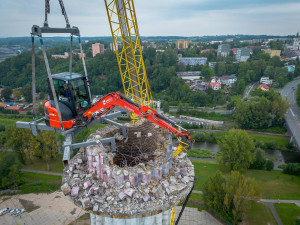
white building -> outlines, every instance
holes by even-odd
[[[194,80],[202,78],[200,75],[201,73],[201,71],[187,71],[185,72],[178,72],[176,73],[178,77],[179,77],[185,80]]]
[[[189,65],[193,66],[198,65],[205,65],[207,62],[207,58],[203,57],[180,57],[178,60],[178,62],[183,64],[185,65]]]
[[[268,77],[261,77],[260,82],[260,83],[268,85],[272,84],[273,80]]]

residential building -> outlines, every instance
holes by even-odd
[[[296,50],[300,50],[300,37],[297,36],[297,37],[293,39],[293,46]]]
[[[209,83],[207,82],[202,82],[200,83],[196,83],[193,87],[194,90],[199,91],[204,91],[202,92],[206,91],[209,85]]]
[[[260,83],[265,84],[267,85],[272,84],[273,80],[268,77],[261,77],[260,82]]]
[[[221,83],[221,81],[220,77],[214,76],[213,78],[212,76],[211,83],[215,83],[216,82]]]
[[[57,59],[61,58],[62,59],[68,59],[69,57],[69,53],[67,52],[65,52],[64,55],[51,55],[52,58]]]
[[[261,89],[263,91],[267,91],[271,88],[265,84],[260,84],[260,86],[259,84],[257,88]]]
[[[96,43],[94,44],[92,44],[92,54],[94,58],[97,54],[104,54],[104,44]]]
[[[214,90],[220,90],[221,88],[221,83],[219,82],[212,82],[208,85]]]
[[[204,49],[200,51],[202,52],[200,53],[207,53],[205,52],[215,51],[212,49]]]
[[[205,65],[207,62],[207,58],[203,57],[180,57],[178,61],[178,62],[183,64],[185,65],[189,65],[193,66],[198,65]]]
[[[295,70],[295,65],[288,65],[284,67],[288,69],[288,72],[294,72]]]
[[[227,42],[233,42],[233,38],[228,38],[224,41]]]
[[[281,51],[282,50],[271,50],[270,48],[268,49],[262,49],[262,51],[269,54],[271,58],[275,56],[276,56],[280,57]]]
[[[234,74],[230,75],[221,76],[220,79],[221,84],[224,84],[228,86],[232,86],[232,84],[236,83],[237,79],[236,75]]]
[[[18,111],[18,112],[23,110],[23,107],[21,106],[9,106],[5,107],[5,110]]]
[[[184,49],[188,48],[189,45],[191,41],[189,40],[177,40],[175,44],[177,49]]]
[[[210,68],[214,69],[217,63],[218,62],[209,62],[208,64]]]
[[[201,75],[201,71],[189,71],[185,72],[177,72],[177,76],[185,80],[192,80],[199,79],[201,78],[200,73]]]
[[[230,45],[228,44],[222,44],[218,46],[217,56],[218,54],[218,56],[221,55],[223,57],[227,57],[230,53]]]
[[[236,56],[235,54],[237,62],[246,62],[250,57],[250,55],[251,49],[250,49],[246,47],[242,47],[244,48],[240,48],[236,50]]]
[[[0,108],[6,108],[8,105],[4,103],[0,103]]]

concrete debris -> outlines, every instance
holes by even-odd
[[[92,185],[93,184],[89,181],[85,181],[87,182],[84,182],[84,189],[86,189]]]
[[[66,183],[62,185],[61,188],[61,189],[64,194],[65,195],[69,195],[71,193],[71,189],[68,183]]]
[[[79,187],[78,186],[74,186],[71,191],[71,196],[74,196],[72,197],[77,196],[78,196],[79,191]]]
[[[133,193],[134,190],[131,188],[129,188],[125,190],[124,193],[129,196],[131,197]]]
[[[194,175],[194,168],[192,164],[185,153],[181,153],[176,157],[170,160],[167,156],[169,150],[173,148],[170,145],[169,136],[168,132],[157,134],[159,127],[147,125],[147,131],[131,125],[127,125],[128,140],[124,140],[121,129],[113,126],[109,126],[98,130],[87,139],[94,140],[115,136],[117,147],[117,152],[112,152],[110,144],[90,146],[85,149],[83,147],[70,161],[69,166],[65,167],[63,179],[64,183],[61,187],[62,192],[83,209],[110,215],[125,215],[142,214],[170,208],[179,203],[189,192],[191,188]],[[141,153],[143,160],[139,161],[138,149],[132,150],[134,151],[130,157],[136,157],[136,163],[132,165],[116,163],[116,160],[124,159],[125,161],[130,158],[116,158],[119,144],[124,143],[128,145],[143,143],[145,138],[153,138],[148,140],[148,144],[152,143],[156,148],[151,157],[145,156],[142,149]],[[134,133],[129,130],[134,127]],[[134,138],[136,142],[129,139]],[[140,121],[137,126],[140,126]]]

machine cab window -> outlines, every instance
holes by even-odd
[[[75,73],[69,74],[71,73],[66,72],[64,73],[56,74],[52,75],[54,87],[57,97],[58,101],[64,104],[70,108],[74,113],[76,111],[75,115],[76,114],[80,114],[84,112],[90,105],[90,102],[88,88],[85,77],[83,75]],[[49,88],[50,99],[53,100],[53,98],[50,87]]]

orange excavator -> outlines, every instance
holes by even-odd
[[[153,109],[147,106],[139,105],[119,92],[113,92],[108,94],[92,105],[89,97],[88,90],[87,79],[83,75],[75,73],[62,73],[58,74],[52,75],[55,91],[58,98],[58,105],[60,109],[62,124],[60,121],[57,110],[54,103],[51,89],[49,90],[50,100],[45,103],[45,121],[48,126],[65,130],[87,126],[92,121],[98,119],[116,106],[121,107],[126,110],[148,120],[178,136],[185,139],[187,141],[191,139],[190,132],[186,131],[184,128],[180,127],[181,131],[180,131],[172,126],[179,126],[174,122],[159,114]]]

